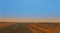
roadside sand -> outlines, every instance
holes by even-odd
[[[0,18],[0,22],[47,22],[45,23],[49,22],[47,23],[52,22],[52,23],[59,22],[60,24],[60,18],[33,18],[35,19],[29,18]]]

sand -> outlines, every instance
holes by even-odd
[[[60,18],[0,18],[0,22],[45,22],[45,23],[49,22],[53,23],[58,22],[60,23]]]

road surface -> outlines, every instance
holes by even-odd
[[[0,29],[0,33],[34,33],[26,27],[24,23],[17,23],[17,24],[9,26],[10,27],[7,27]]]

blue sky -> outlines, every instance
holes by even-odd
[[[60,0],[0,0],[0,17],[11,17],[15,18],[13,17],[17,18],[15,17],[24,18],[47,18],[45,17],[50,18],[60,18]]]

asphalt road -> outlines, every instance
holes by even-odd
[[[15,25],[14,25],[1,29],[0,28],[0,33],[34,33],[32,31],[28,29],[24,23],[19,23]]]

